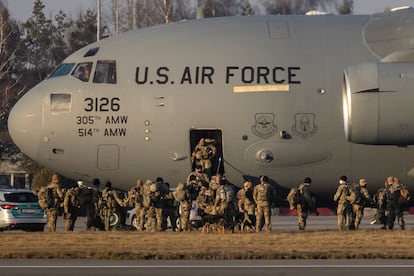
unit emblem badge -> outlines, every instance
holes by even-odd
[[[298,113],[294,115],[295,123],[292,127],[292,133],[296,135],[300,136],[303,138],[307,138],[316,134],[318,130],[318,127],[315,123],[316,116],[312,113]]]
[[[255,115],[255,119],[256,123],[252,126],[252,130],[253,134],[264,139],[266,139],[276,134],[277,132],[277,127],[274,123],[275,115],[270,113],[259,113]]]

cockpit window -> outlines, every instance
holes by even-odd
[[[76,67],[72,74],[72,76],[73,76],[84,82],[88,82],[90,77],[90,73],[92,69],[92,62],[87,62],[83,63],[79,63]]]
[[[51,73],[50,78],[62,76],[67,75],[70,73],[73,68],[75,64],[73,63],[65,63],[61,64]]]
[[[95,83],[104,83],[115,84],[117,83],[116,68],[116,62],[111,60],[102,60],[97,62],[93,81]]]

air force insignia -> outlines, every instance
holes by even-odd
[[[277,127],[274,123],[275,115],[270,113],[259,113],[255,115],[255,119],[256,123],[252,126],[252,130],[253,134],[264,139],[266,139],[276,134],[277,132]]]
[[[318,130],[318,126],[315,123],[316,116],[312,113],[298,113],[294,115],[295,123],[292,127],[292,133],[306,139],[307,138],[316,134]]]

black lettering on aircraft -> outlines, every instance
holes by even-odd
[[[109,128],[105,128],[104,135],[105,136],[126,136],[126,133],[127,129],[125,128],[113,128],[115,129]]]
[[[213,84],[213,80],[212,78],[214,74],[214,68],[209,66],[203,66],[201,67],[197,66],[193,68],[186,66],[184,69],[181,79],[180,84],[204,84],[206,83]]]
[[[168,81],[168,76],[167,72],[169,72],[169,68],[167,67],[161,67],[157,69],[157,76],[160,78],[155,81],[159,84],[166,84]]]
[[[273,67],[263,66],[227,66],[225,69],[225,83],[228,84],[232,81],[235,84],[250,84],[254,85],[279,84],[300,84],[301,82],[298,78],[298,73],[301,69],[300,67],[288,66],[289,67],[277,66]],[[215,68],[210,66],[185,66],[180,76],[177,80],[171,79],[169,72],[171,71],[169,67],[159,67],[154,71],[147,66],[143,67],[136,67],[136,74],[135,79],[137,84],[158,84],[162,85],[169,84],[174,84],[176,80],[180,85],[189,84],[213,84],[213,77],[215,73]]]
[[[135,79],[137,84],[143,84],[147,83],[148,79],[148,72],[149,68],[147,67],[145,67],[144,72],[144,77],[142,78],[140,78],[140,72],[141,68],[139,67],[137,67],[136,70],[136,75]]]
[[[120,110],[120,100],[118,97],[110,98],[105,97],[99,98],[93,98],[89,97],[84,99],[86,106],[84,109],[87,112],[107,112],[111,111],[116,112]]]
[[[105,124],[127,124],[128,118],[128,116],[107,116],[105,122]]]
[[[298,84],[302,83],[297,79],[297,73],[302,68],[298,67],[283,67],[279,66],[273,67],[260,66],[256,67],[248,66],[241,67],[237,66],[226,66],[225,81],[228,85],[232,79],[236,83],[240,82],[244,84],[281,84],[285,83],[290,84]]]

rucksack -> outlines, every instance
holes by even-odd
[[[45,197],[46,195],[46,201],[47,207],[45,208],[52,208],[56,207],[55,200],[55,196],[54,189],[52,188],[46,188]]]
[[[259,185],[255,187],[257,187],[257,200],[260,201],[267,201],[268,199],[267,193],[269,184],[259,184]]]
[[[401,205],[407,205],[409,202],[411,198],[410,194],[406,186],[401,185],[400,190],[400,196],[398,200],[398,204]]]
[[[80,205],[88,205],[92,200],[92,190],[87,188],[80,188],[77,195]]]
[[[44,209],[48,208],[48,204],[46,196],[47,190],[48,189],[44,186],[42,187],[41,187],[38,193],[38,200],[40,207]]]
[[[298,188],[299,187],[292,187],[290,190],[289,194],[287,196],[287,200],[290,206],[290,210],[291,208],[292,210],[298,208],[296,207],[301,201],[301,194]]]
[[[349,194],[348,199],[351,204],[360,204],[362,201],[362,195],[360,187],[358,183],[354,183],[350,185],[349,190]]]

